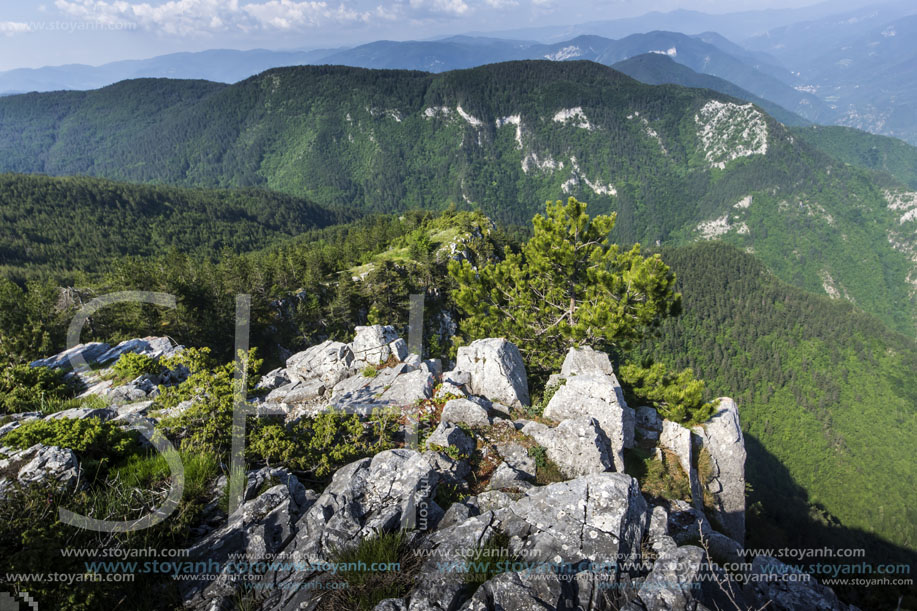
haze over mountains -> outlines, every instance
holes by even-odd
[[[125,79],[155,77],[198,79],[232,83],[274,67],[309,64],[325,64],[440,72],[520,59],[590,60],[610,66],[646,53],[662,54],[698,73],[720,78],[732,84],[691,80],[690,86],[704,86],[759,104],[782,121],[797,122],[792,115],[782,113],[775,105],[814,123],[844,125],[917,143],[917,109],[913,105],[917,58],[917,6],[904,0],[860,7],[853,3],[826,3],[803,8],[711,15],[690,11],[648,14],[642,17],[551,28],[524,29],[477,36],[459,36],[427,41],[378,41],[351,48],[279,51],[257,50],[245,51],[221,50],[167,55],[144,60],[122,61],[95,67],[74,65],[0,72],[0,94],[68,89],[96,89]],[[675,67],[669,77],[659,77],[658,66],[648,82],[688,83]]]

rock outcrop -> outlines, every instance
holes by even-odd
[[[700,442],[700,451],[707,455],[698,457],[699,465],[703,457],[709,464],[708,481],[701,482],[713,496],[717,514],[715,518],[721,524],[724,533],[736,541],[743,542],[745,537],[745,471],[746,451],[737,406],[731,398],[719,398],[715,415],[702,426],[695,429]]]
[[[76,455],[70,449],[37,444],[18,452],[9,448],[0,448],[0,456],[7,456],[0,461],[0,500],[4,497],[6,492],[14,486],[13,480],[24,486],[52,481],[70,489],[78,481],[79,467]]]
[[[772,559],[757,557],[751,571],[762,579],[738,588],[714,561],[743,562],[745,448],[735,402],[722,398],[713,419],[694,430],[661,418],[653,407],[629,408],[607,355],[587,348],[571,349],[554,381],[558,385],[541,418],[519,419],[518,409],[529,404],[527,378],[518,349],[502,338],[480,340],[459,349],[456,368],[443,374],[441,363],[412,355],[391,326],[358,327],[353,343],[323,342],[293,356],[261,380],[253,405],[285,415],[287,423],[333,408],[368,417],[377,408],[400,409],[398,446],[341,466],[323,489],[283,468],[266,466],[247,472],[241,508],[227,517],[217,501],[229,482],[219,479],[189,548],[190,558],[217,562],[283,559],[263,566],[256,576],[259,608],[286,611],[315,607],[330,573],[320,567],[377,535],[402,531],[414,557],[403,559],[412,572],[407,587],[375,608],[384,611],[507,610],[556,609],[655,611],[768,607],[776,609],[845,609],[831,590],[815,583],[789,583],[779,578],[791,570]],[[70,449],[38,445],[19,451],[2,448],[0,497],[13,486],[53,481],[68,487],[76,483],[80,465]],[[95,394],[125,400],[101,409],[75,408],[46,418],[96,418],[116,426],[154,423],[165,414],[157,410],[152,377],[98,389]],[[638,460],[663,451],[673,453],[692,483],[692,503],[678,498],[659,498],[641,493],[641,483],[625,472],[624,453],[639,443]],[[179,584],[185,607],[202,611],[231,607],[239,598],[244,580],[216,570],[209,578]],[[482,578],[470,579],[468,561],[508,561],[502,570],[488,564]],[[557,466],[559,480],[544,486],[543,455]],[[86,344],[81,351],[98,362],[114,349]],[[17,416],[2,427],[1,436],[42,415]],[[146,340],[119,344],[122,353],[152,345]],[[201,400],[195,396],[172,410],[173,415]],[[414,417],[428,428],[410,430]],[[62,363],[69,357],[58,355],[47,362]],[[503,554],[489,559],[482,550]]]
[[[472,394],[483,396],[492,401],[517,408],[529,405],[528,380],[521,354],[515,345],[502,338],[476,340],[467,346],[460,347],[457,352],[456,371],[468,374],[468,381],[466,385]],[[456,373],[456,377],[461,377],[461,373]]]

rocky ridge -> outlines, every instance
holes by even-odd
[[[812,581],[784,579],[792,570],[773,558],[760,557],[740,570],[752,581],[743,587],[729,580],[720,564],[743,562],[745,491],[745,447],[735,401],[723,397],[712,420],[692,429],[663,419],[649,406],[629,407],[607,355],[585,347],[569,350],[561,370],[548,384],[555,390],[540,417],[531,409],[526,371],[517,347],[502,338],[481,339],[459,349],[454,369],[443,371],[442,363],[412,354],[392,326],[357,327],[352,343],[325,342],[288,358],[286,366],[263,375],[254,404],[283,414],[288,423],[332,408],[365,416],[380,408],[408,412],[434,399],[443,404],[434,429],[422,440],[409,418],[404,425],[404,445],[340,467],[323,490],[310,490],[287,469],[265,467],[248,472],[242,508],[221,522],[200,528],[189,550],[191,559],[225,562],[235,558],[266,562],[258,571],[260,609],[310,609],[320,607],[323,590],[311,586],[334,578],[319,567],[378,534],[404,531],[418,565],[409,590],[402,597],[381,601],[376,610],[643,609],[847,609],[830,590]],[[32,365],[64,367],[75,353],[97,368],[81,374],[88,391],[110,401],[107,409],[62,411],[47,418],[97,418],[116,421],[148,414],[161,386],[180,383],[181,371],[115,386],[103,382],[112,351],[171,354],[180,349],[164,338],[144,338],[112,347],[86,344]],[[0,447],[0,493],[14,476],[22,484],[52,479],[74,486],[80,469],[72,450],[38,445],[18,452]],[[654,497],[641,491],[640,482],[626,472],[626,457],[635,449],[675,458],[690,486],[690,501]],[[211,580],[187,582],[181,587],[187,609],[230,609],[244,582],[226,572]],[[497,540],[511,562],[475,587],[468,585],[468,556]],[[559,474],[552,483],[539,481],[540,457],[532,448],[540,448]],[[32,413],[0,428],[0,438],[22,422],[42,416]],[[457,500],[446,502],[443,490],[462,490]],[[159,417],[146,415],[154,426]]]

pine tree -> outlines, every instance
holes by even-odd
[[[615,215],[600,215],[590,220],[585,204],[571,197],[566,204],[560,201],[546,203],[546,214],[533,217],[534,233],[517,254],[506,249],[504,260],[475,269],[468,261],[452,262],[448,271],[458,285],[452,294],[455,302],[467,315],[462,328],[468,337],[503,336],[516,343],[531,368],[543,373],[559,366],[569,346],[589,345],[597,349],[624,349],[642,337],[648,328],[657,326],[663,318],[680,312],[681,296],[674,290],[675,276],[657,255],[643,257],[638,244],[625,252],[607,239],[615,223]]]

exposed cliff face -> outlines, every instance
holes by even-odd
[[[191,560],[227,565],[244,557],[258,586],[257,608],[292,610],[327,605],[322,585],[347,576],[330,571],[329,564],[385,533],[405,532],[401,561],[407,576],[393,598],[378,602],[377,610],[618,609],[745,609],[770,603],[779,609],[793,609],[803,601],[817,601],[820,609],[845,609],[831,591],[812,582],[785,581],[786,567],[773,560],[757,561],[737,574],[761,578],[754,587],[744,587],[713,561],[741,562],[744,534],[744,443],[735,402],[723,397],[714,418],[692,431],[660,419],[653,409],[628,407],[607,356],[587,348],[571,350],[553,383],[561,385],[538,422],[524,418],[529,401],[525,369],[514,345],[499,337],[476,342],[460,351],[455,369],[444,373],[439,361],[424,361],[412,354],[390,326],[357,327],[356,339],[348,344],[327,342],[290,357],[286,367],[265,375],[253,405],[283,414],[289,424],[333,408],[368,416],[373,410],[388,409],[401,416],[421,414],[435,430],[426,432],[410,418],[402,419],[403,447],[383,451],[341,467],[322,491],[308,490],[287,468],[267,467],[247,472],[243,486],[243,504],[229,517],[212,514],[189,549]],[[625,467],[624,453],[635,447],[675,453],[696,501],[694,506],[678,499],[650,496]],[[244,593],[245,579],[227,572],[181,585],[185,606],[197,609],[223,608]],[[66,455],[69,461],[49,460],[22,470],[18,478],[26,485],[45,475],[70,482],[78,468],[70,450],[34,448],[29,455]],[[105,414],[73,413],[62,417],[116,419],[135,414],[142,403],[151,424],[161,416],[148,408],[158,393],[112,407]],[[62,367],[77,353],[97,362],[103,347],[87,344],[44,362]],[[174,353],[168,342],[150,339],[122,344],[123,352],[141,352],[153,344]],[[95,385],[90,392],[111,396],[119,387]],[[227,484],[225,477],[213,487],[217,497]],[[159,381],[168,386],[181,378],[164,375]]]

